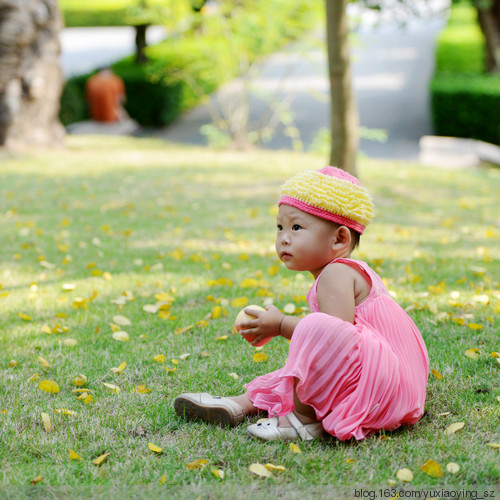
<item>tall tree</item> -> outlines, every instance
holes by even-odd
[[[500,0],[475,0],[475,4],[478,12],[478,20],[485,39],[486,65],[486,71],[493,73],[500,73]]]
[[[331,100],[331,147],[330,162],[356,176],[356,158],[359,140],[359,123],[352,82],[349,47],[349,23],[347,13],[347,4],[352,3],[357,3],[363,8],[382,13],[386,11],[390,12],[394,22],[404,25],[407,20],[416,16],[421,17],[434,12],[431,0],[326,0],[326,21],[328,60]],[[478,2],[491,2],[498,3],[500,0],[474,0]]]
[[[346,8],[349,0],[326,0],[326,21],[328,62],[330,85],[331,108],[330,112],[331,120],[331,143],[330,164],[337,166],[356,176],[356,158],[359,140],[358,135],[358,116],[352,83],[349,42],[349,28]]]
[[[59,102],[63,79],[59,61],[60,48],[59,37],[62,21],[56,0],[0,0],[0,145],[52,145],[61,141],[64,136],[64,130],[58,119]]]

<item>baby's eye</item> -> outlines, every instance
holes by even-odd
[[[277,226],[277,230],[280,231],[283,229],[283,226],[279,224]]]
[[[299,224],[295,224],[292,226],[292,230],[295,231],[297,231],[301,229],[301,226]]]

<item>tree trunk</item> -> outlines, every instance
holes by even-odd
[[[348,40],[349,30],[346,9],[348,0],[326,0],[327,42],[331,103],[331,147],[330,164],[336,166],[356,175],[356,159],[358,144],[358,115],[353,91],[350,64],[350,53]]]
[[[60,49],[59,36],[62,23],[56,0],[0,0],[0,146],[15,146],[34,145],[47,146],[59,143],[64,139],[64,130],[58,119],[59,103],[63,80],[59,60]]]
[[[149,24],[144,24],[135,26],[136,36],[135,35],[136,53],[135,62],[138,64],[142,64],[147,63],[148,59],[145,53],[145,49],[147,46],[147,40],[146,35]]]
[[[500,72],[500,0],[476,0],[478,17],[479,24],[485,38],[486,66],[486,71],[490,73]]]

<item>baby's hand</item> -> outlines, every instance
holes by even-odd
[[[240,333],[245,336],[253,346],[263,345],[273,337],[280,335],[280,325],[284,316],[277,307],[272,305],[267,307],[265,311],[260,311],[251,307],[244,308],[245,313],[254,318],[246,319],[239,324]]]

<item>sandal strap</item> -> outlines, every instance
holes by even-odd
[[[296,414],[292,412],[287,415],[288,420],[295,431],[300,437],[304,441],[309,441],[316,438],[321,435],[323,426],[322,428],[321,422],[314,424],[304,424],[297,418]],[[310,428],[314,433],[310,432],[308,428]]]
[[[293,412],[286,415],[290,424],[298,434],[302,440],[312,440],[317,436],[312,435],[307,429],[305,425],[299,420]]]

